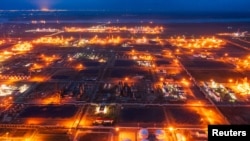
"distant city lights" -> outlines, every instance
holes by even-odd
[[[59,45],[66,46],[70,44],[68,43],[74,39],[73,37],[69,38],[57,37],[42,37],[40,38],[39,38],[35,40],[32,41],[32,43],[37,44],[46,44],[55,45]]]
[[[164,29],[164,28],[159,26],[153,27],[145,26],[129,27],[123,26],[125,27],[113,26],[95,26],[87,28],[75,27],[66,27],[64,28],[65,32],[83,32],[100,33],[113,33],[128,32],[134,34],[138,33],[151,34],[159,34],[163,33]]]

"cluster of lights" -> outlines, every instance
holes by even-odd
[[[115,37],[111,36],[113,37],[99,38],[98,36],[94,36],[96,37],[91,38],[88,43],[89,44],[99,44],[103,45],[112,44],[120,44],[122,39],[120,39],[122,38],[118,36],[116,37]]]
[[[14,89],[15,89],[15,87],[6,85],[5,84],[1,84],[3,85],[0,85],[0,96],[4,96],[11,95],[12,94]]]
[[[35,70],[44,68],[45,67],[41,64],[34,63],[31,68],[31,70]]]
[[[141,27],[131,28],[130,27],[128,31],[132,33],[137,33],[152,34],[159,34],[163,32],[164,31],[163,27],[156,26],[156,27],[143,26]]]
[[[13,74],[7,75],[9,74],[4,75],[0,74],[0,79],[7,80],[26,80],[30,78],[30,76],[28,75],[11,75]]]
[[[44,82],[48,79],[44,76],[34,76],[30,78],[29,81],[34,82]]]
[[[84,66],[81,64],[77,64],[75,67],[75,69],[79,71],[84,69]]]
[[[108,28],[105,28],[100,26],[96,26],[96,27],[85,28],[75,27],[66,27],[64,28],[65,32],[88,32],[101,33],[109,31],[108,30]]]
[[[13,46],[12,45],[11,51],[5,51],[0,54],[0,62],[6,61],[8,59],[14,54],[18,52],[19,53],[23,53],[29,51],[33,48],[33,45],[29,42],[23,42],[19,41],[18,43]],[[6,41],[4,40],[0,40],[0,45],[6,43]],[[11,41],[10,39],[9,41]]]
[[[152,55],[148,54],[139,54],[139,52],[137,52],[133,49],[130,53],[129,51],[129,55],[131,55],[131,58],[136,61],[136,62],[139,66],[148,67],[154,67],[156,66],[153,61],[153,59],[154,59]]]
[[[250,83],[247,79],[246,77],[245,79],[239,82],[240,81],[234,82],[236,83],[232,85],[232,89],[237,93],[241,94],[242,95],[250,95]]]
[[[0,86],[0,96],[6,96],[10,95],[14,93],[17,88],[21,94],[22,93],[26,91],[29,87],[29,86],[25,84],[19,87],[14,86],[10,85],[3,84],[1,85]]]
[[[163,27],[156,26],[156,27],[143,26],[133,27],[127,28],[129,27],[123,26],[125,27],[111,26],[96,26],[88,28],[70,27],[66,27],[64,28],[65,32],[83,32],[100,33],[114,33],[127,32],[135,34],[136,33],[153,34],[159,34],[163,32],[164,31]]]
[[[138,44],[147,44],[148,43],[148,39],[145,37],[141,37],[143,38],[139,38],[135,39],[135,43]]]
[[[206,107],[206,103],[202,101],[190,101],[189,104],[194,106],[188,106],[187,109],[200,115],[200,122],[206,126],[208,125],[206,124],[220,124],[224,122],[224,119],[219,115],[218,114],[216,111],[210,108]]]
[[[84,39],[79,39],[81,40],[78,40],[77,44],[74,46],[79,46],[77,47],[83,46],[87,44],[88,44],[88,40]]]
[[[150,55],[133,55],[132,58],[134,60],[147,61],[152,61],[153,59],[154,58]]]
[[[8,51],[4,51],[4,52],[0,54],[0,62],[2,62],[6,60],[11,57],[13,53]]]
[[[46,24],[46,22],[47,21],[43,20],[38,21],[34,20],[30,22],[33,24],[42,23],[42,24]]]
[[[59,45],[68,45],[70,41],[71,41],[75,38],[70,37],[72,38],[66,38],[60,37],[62,38],[58,37],[42,37],[33,41],[34,44],[44,44]]]
[[[132,50],[129,54],[131,55],[133,60],[149,61],[152,61],[153,60],[153,56],[148,54],[139,54],[139,52],[137,52],[134,50]]]
[[[42,63],[38,64],[39,63],[35,63],[31,66],[30,70],[35,70],[45,68],[43,67],[48,66],[55,61],[59,59],[60,59],[60,57],[56,55],[49,56],[45,56],[43,53],[40,57],[41,61],[44,61]]]
[[[169,40],[170,43],[174,46],[188,48],[217,48],[221,47],[226,44],[226,42],[220,39],[218,39],[214,37],[210,37],[204,38],[204,37],[193,39],[186,39],[185,37],[181,37],[179,36],[175,38],[171,37]]]
[[[27,30],[24,32],[50,32],[48,33],[53,32],[59,32],[60,30],[59,29],[45,28],[39,29],[41,28],[36,28],[38,29]]]
[[[190,84],[190,82],[184,78],[181,80],[181,83],[185,86],[189,86]]]
[[[82,46],[95,44],[96,45],[118,45],[122,43],[122,47],[128,47],[132,45],[130,44],[134,44],[143,45],[151,43],[149,42],[151,41],[155,43],[156,44],[163,44],[162,40],[158,37],[154,38],[150,38],[150,39],[144,36],[142,37],[133,38],[135,37],[127,38],[123,38],[119,36],[111,36],[103,37],[101,38],[96,35],[94,37],[87,39],[80,39],[72,45],[76,47],[80,47]]]
[[[108,113],[108,109],[107,106],[99,105],[101,106],[97,106],[96,109],[95,113],[97,114],[101,114],[99,113],[103,114],[107,114]]]
[[[98,56],[93,54],[90,54],[85,57],[88,59],[98,61],[98,62],[103,63],[107,61],[107,58]],[[75,55],[74,58],[79,58],[80,54],[81,55],[83,54],[79,53]]]
[[[201,121],[205,121],[204,120],[209,124],[213,124],[223,122],[219,119],[221,118],[218,118],[218,114],[215,114],[217,113],[213,111],[213,110],[205,108],[206,107],[202,107],[201,109],[200,107],[200,112],[203,113],[203,118],[201,118]],[[195,108],[197,108],[196,106]]]
[[[60,59],[60,57],[56,55],[48,56],[47,56],[43,54],[40,56],[41,60],[43,60],[45,62],[54,62],[56,60]]]
[[[243,31],[245,32],[241,32],[227,33],[218,33],[219,36],[228,36],[237,37],[235,38],[240,37],[245,37],[248,32],[249,31]]]
[[[176,133],[176,137],[178,141],[186,141],[186,139],[185,135],[184,135],[181,133]]]
[[[50,103],[59,104],[60,102],[60,97],[58,93],[54,93],[49,96],[44,97],[46,98],[40,99],[39,103],[46,104],[52,104]]]
[[[245,59],[236,59],[236,63],[235,61],[237,69],[241,69],[246,70],[250,69],[250,54],[249,56],[244,58]]]
[[[226,95],[228,95],[230,97],[229,101],[235,102],[233,101],[237,100],[237,96],[236,98],[235,93],[226,88],[224,85],[217,83],[214,81],[212,79],[210,83],[204,83],[205,89],[205,90],[209,96],[218,102],[221,102],[225,96]]]
[[[250,94],[250,86],[249,82],[242,82],[244,83],[237,84],[236,87],[239,92],[244,95]]]
[[[31,43],[27,42],[22,42],[20,43],[19,43],[13,46],[12,51],[16,51],[23,52],[30,51],[33,47],[33,45]]]
[[[2,45],[6,43],[6,41],[4,40],[0,40],[0,45]]]

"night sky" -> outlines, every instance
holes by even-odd
[[[36,9],[40,9],[44,8],[53,9],[78,10],[98,10],[121,11],[155,11],[178,12],[250,12],[250,0],[0,0],[0,10],[19,10]]]

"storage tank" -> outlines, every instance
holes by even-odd
[[[164,130],[161,130],[159,129],[155,131],[155,135],[157,140],[162,140],[166,138],[166,135]]]
[[[150,141],[147,139],[142,139],[139,141]]]
[[[123,141],[132,141],[128,138],[124,138],[124,139],[121,140]]]
[[[149,134],[148,129],[142,128],[141,130],[140,128],[138,135],[140,140],[141,139],[144,140],[142,139],[147,139]]]

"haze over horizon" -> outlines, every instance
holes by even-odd
[[[41,9],[53,9],[76,10],[96,10],[119,11],[149,11],[156,12],[160,11],[167,12],[177,12],[181,13],[190,12],[250,12],[249,5],[250,7],[250,0],[135,0],[126,0],[122,1],[116,0],[73,0],[70,1],[66,0],[17,0],[19,1],[13,0],[1,0],[0,10],[18,10]]]

